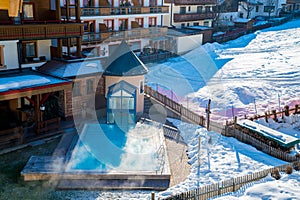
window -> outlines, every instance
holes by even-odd
[[[22,45],[22,52],[24,56],[23,57],[23,62],[26,62],[26,58],[28,62],[32,62],[33,60],[33,58],[37,58],[38,57],[37,52],[38,52],[37,49],[37,42],[35,41],[32,41],[28,42],[23,42]]]
[[[23,6],[23,13],[22,11],[23,20],[34,20],[35,18],[34,4],[32,3],[25,3],[24,1]]]
[[[119,30],[124,30],[128,29],[128,19],[119,19]]]
[[[73,96],[80,96],[81,94],[81,82],[79,81],[75,82],[73,84]]]
[[[153,27],[156,26],[156,17],[149,17],[149,27]]]
[[[84,21],[84,31],[87,32],[94,32],[95,30],[95,21]]]
[[[185,27],[185,23],[182,23],[181,26],[181,28],[184,28]]]
[[[195,22],[194,21],[193,26],[199,26],[199,22]]]
[[[94,79],[88,79],[86,82],[86,92],[87,94],[91,94],[94,93]]]
[[[187,27],[190,26],[190,23],[187,23]]]
[[[191,10],[191,6],[189,6],[188,9],[189,13]]]
[[[103,21],[109,31],[113,31],[114,29],[114,20],[112,19],[107,19],[103,20]],[[101,31],[101,28],[100,29]]]
[[[144,23],[144,19],[142,18],[135,18],[135,20],[141,28],[142,26],[143,28]]]
[[[140,92],[138,93],[143,94],[144,92],[144,81],[142,79],[140,82]]]
[[[203,7],[204,6],[197,6],[197,13],[202,13]]]
[[[205,26],[209,27],[209,21],[204,21],[204,26]]]
[[[255,12],[259,12],[259,6],[256,6],[255,11]]]
[[[75,5],[75,0],[64,0],[64,5],[66,6],[67,1],[69,1],[69,5]]]
[[[186,12],[186,7],[180,7],[180,14],[185,14]]]
[[[4,67],[4,45],[0,45],[0,68],[3,67]]]
[[[205,12],[211,12],[211,6],[205,6]]]

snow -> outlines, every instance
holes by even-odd
[[[281,179],[277,180],[270,177],[264,178],[263,182],[259,182],[255,184],[248,188],[246,187],[238,191],[231,194],[219,197],[213,199],[220,200],[230,200],[241,199],[254,200],[267,199],[278,200],[295,199],[299,199],[300,193],[299,187],[300,187],[300,171],[294,171],[291,175],[285,174],[281,174]]]
[[[300,45],[300,20],[293,20],[282,25],[255,32],[223,44],[216,43],[203,45],[181,57],[173,58],[165,62],[149,66],[150,72],[147,76],[147,84],[156,89],[160,87],[171,91],[176,94],[177,98],[183,105],[200,113],[204,113],[208,99],[212,99],[212,119],[222,123],[226,120],[231,119],[233,115],[242,116],[251,115],[280,107],[279,105],[294,105],[299,102],[300,66],[299,61]],[[188,155],[191,166],[191,173],[184,182],[157,194],[157,197],[163,197],[194,189],[200,186],[239,176],[287,163],[261,152],[250,146],[240,142],[233,138],[222,137],[219,133],[207,132],[204,128],[172,119],[168,119],[179,128],[185,141],[188,145]],[[300,172],[294,172],[290,175],[283,174],[279,181],[269,177],[241,189],[227,196],[220,197],[217,199],[297,199],[300,195]],[[149,199],[151,191],[92,192],[88,191],[71,194],[68,199],[115,199]],[[286,119],[285,123],[278,124],[270,119],[268,125],[262,118],[257,122],[299,138],[299,116],[292,116]],[[200,139],[200,154],[198,154],[199,148],[199,137]]]
[[[189,191],[190,190],[196,189],[200,186],[207,185],[224,180],[228,180],[232,178],[252,173],[275,166],[286,164],[286,162],[282,161],[260,151],[249,145],[240,142],[234,138],[229,137],[225,137],[218,133],[214,132],[208,132],[205,128],[173,119],[167,119],[170,121],[176,126],[178,127],[185,141],[188,145],[188,152],[189,162],[192,166],[191,173],[185,181],[165,191],[159,193],[159,197],[163,197]],[[200,155],[200,169],[198,166],[198,157]],[[201,141],[200,149],[200,153],[199,155],[199,136]]]
[[[37,75],[24,75],[20,76],[8,77],[0,78],[0,92],[6,91],[9,90],[18,89],[26,87],[49,84],[51,81],[51,80],[45,77]]]
[[[181,57],[170,59],[166,62],[149,67],[150,73],[147,75],[148,85],[153,86],[158,85],[173,91],[176,95],[181,97],[181,103],[199,113],[204,114],[208,99],[212,100],[211,110],[212,114],[211,119],[223,123],[234,115],[241,117],[245,115],[263,114],[266,110],[279,109],[278,100],[281,105],[293,105],[300,102],[299,98],[300,63],[299,65],[300,43],[300,19],[293,20],[282,25],[258,31],[241,37],[237,39],[223,44],[213,43],[209,43],[197,48],[185,55]]]

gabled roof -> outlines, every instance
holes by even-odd
[[[130,49],[124,40],[123,40],[119,46],[108,58],[106,62],[106,67],[104,72],[103,75],[110,76],[131,76],[142,75],[148,73],[148,69],[147,68],[143,63]]]
[[[108,92],[109,94],[113,94],[121,90],[125,90],[128,93],[133,95],[136,91],[137,88],[133,85],[132,85],[129,83],[123,80],[115,84],[110,86]]]
[[[53,60],[49,61],[38,69],[38,71],[45,73],[50,74],[57,77],[66,78],[72,78],[78,76],[82,76],[90,74],[100,73],[104,71],[103,70],[102,63],[100,59],[81,59],[83,60],[69,61],[57,60]]]

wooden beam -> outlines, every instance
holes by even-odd
[[[69,84],[65,84],[56,86],[46,87],[40,86],[40,87],[24,89],[25,90],[16,90],[6,94],[5,93],[0,95],[0,101],[14,99],[29,96],[40,94],[47,93],[64,90],[72,90],[72,85],[71,83]]]

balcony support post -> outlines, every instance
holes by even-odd
[[[77,40],[76,41],[77,45],[76,43],[76,49],[77,51],[76,52],[77,56],[81,57],[81,45],[82,39],[83,38],[79,37],[75,39]]]
[[[61,13],[60,0],[56,0],[56,20],[61,20]]]
[[[22,50],[23,52],[22,47],[22,42],[20,39],[17,43],[18,57],[18,61],[19,71],[22,72]]]

